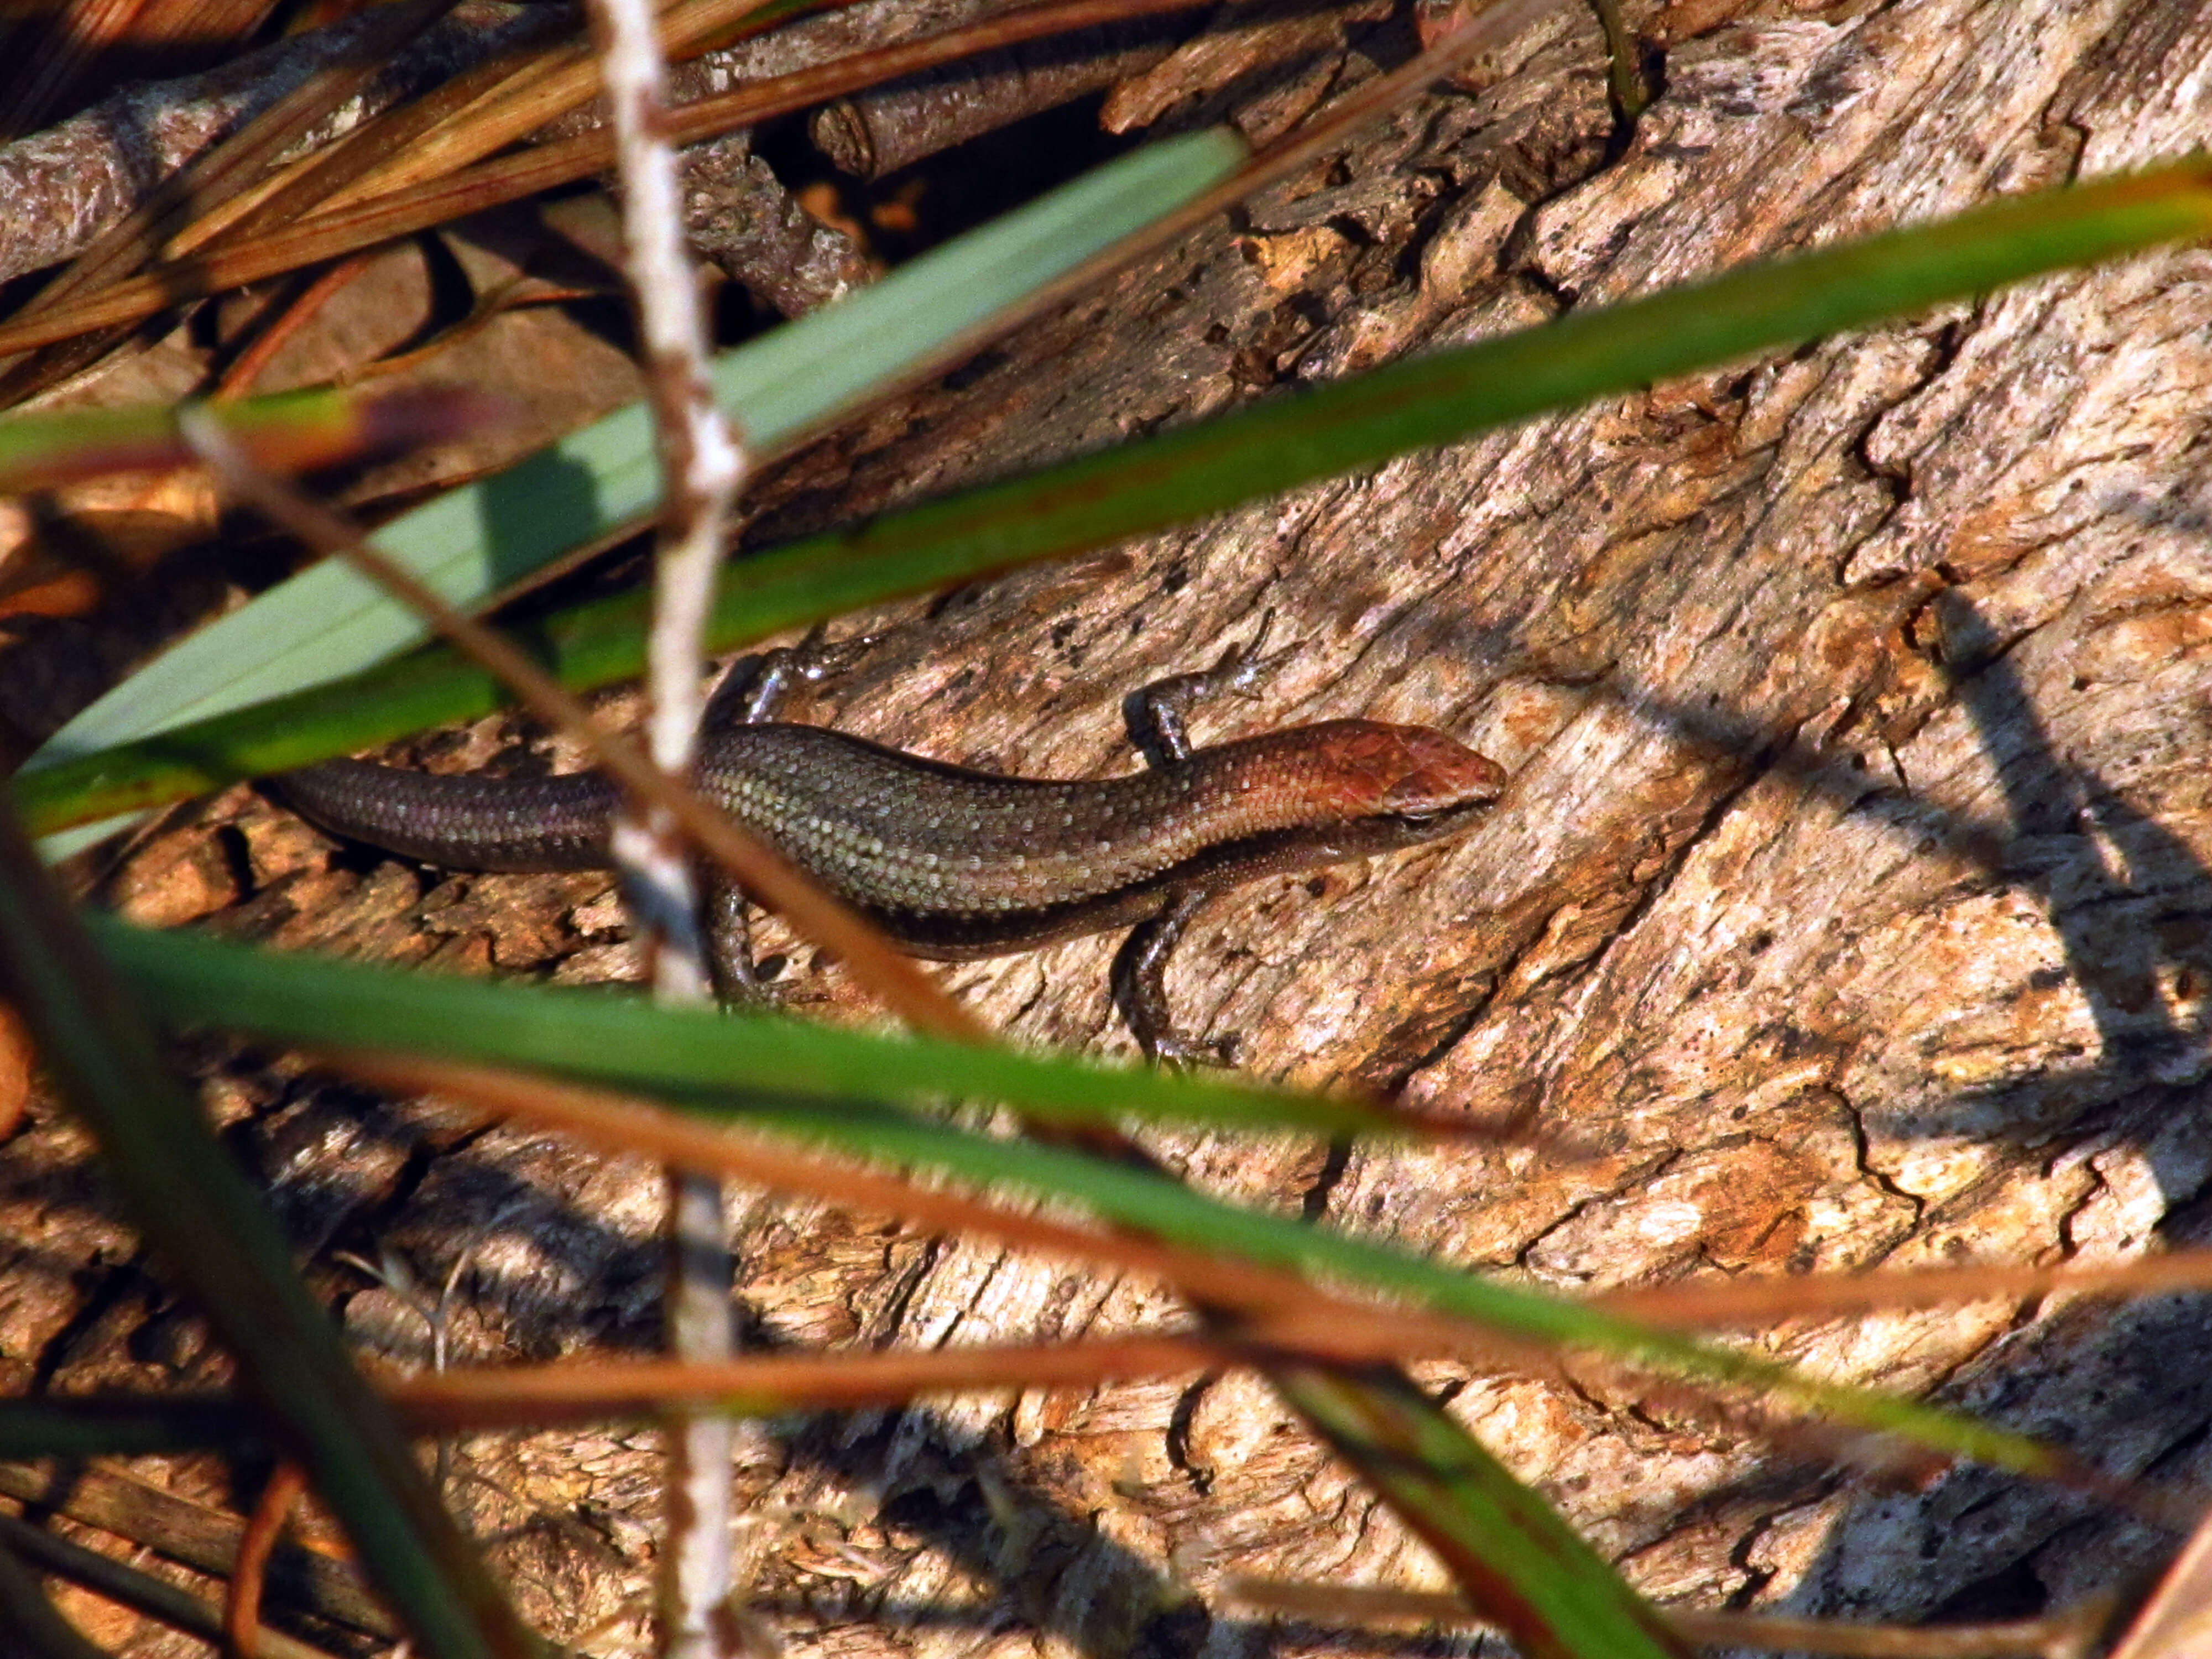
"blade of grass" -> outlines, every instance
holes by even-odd
[[[722,650],[866,604],[1038,558],[1077,552],[1214,513],[1266,495],[1585,400],[2045,272],[2212,231],[2212,161],[2006,200],[1943,221],[1759,265],[1468,347],[1445,350],[878,519],[856,530],[809,538],[745,562],[726,574],[711,637]],[[240,777],[366,746],[432,724],[477,716],[498,705],[487,678],[434,653],[144,741],[112,712],[70,733],[52,756],[78,755],[17,782],[26,815],[41,833],[204,791]],[[574,689],[636,675],[641,662],[640,607],[624,598],[551,617],[538,637],[549,667]],[[81,752],[110,741],[118,746],[98,757]]]
[[[718,1096],[693,1081],[670,1093],[672,1105],[713,1119],[745,1122],[847,1153],[1073,1204],[1102,1221],[1182,1249],[1380,1291],[1524,1340],[1588,1348],[1675,1376],[1759,1390],[1863,1428],[1899,1434],[1934,1449],[2042,1476],[2069,1474],[2063,1455],[2039,1443],[1935,1407],[1801,1376],[1779,1365],[1437,1263],[1384,1244],[1224,1204],[1154,1174],[1054,1146],[994,1139],[865,1105],[798,1107],[777,1103],[741,1085]],[[283,975],[257,978],[248,995],[236,976],[245,948],[102,922],[98,934],[108,953],[164,1021],[240,1030],[310,1046],[398,1049],[607,1078],[605,1027],[593,1028],[599,1057],[567,1065],[554,1008],[572,1006],[571,1026],[588,1018],[582,1004],[620,999],[421,976],[288,956]],[[954,1048],[979,1068],[952,1091],[966,1097],[1020,1099],[1014,1054]],[[1229,1087],[1201,1079],[1133,1073],[1117,1081],[1128,1106],[1176,1091]],[[630,1000],[640,1022],[702,1018]],[[1052,1099],[1079,1067],[1060,1078],[1030,1073]],[[880,1099],[887,1089],[881,1079],[847,1100]]]
[[[1679,1328],[1704,1328],[1993,1298],[2022,1300],[2060,1294],[2100,1297],[2141,1296],[2212,1290],[2212,1250],[2179,1250],[2129,1261],[2093,1263],[2065,1262],[2045,1266],[1961,1262],[1940,1267],[1875,1268],[1856,1273],[1796,1274],[1709,1284],[1682,1284],[1607,1292],[1593,1301],[1626,1317]]]
[[[848,1157],[793,1146],[788,1140],[684,1113],[652,1100],[569,1083],[538,1073],[349,1049],[313,1051],[331,1069],[400,1094],[429,1095],[561,1133],[617,1155],[643,1154],[675,1166],[726,1176],[752,1187],[820,1200],[848,1212],[890,1217],[933,1231],[995,1238],[1019,1248],[1180,1286],[1243,1316],[1266,1318],[1271,1328],[1288,1327],[1317,1300],[1309,1284],[1291,1273],[1256,1267],[1030,1211],[1011,1211],[988,1197],[857,1163]],[[1376,1310],[1319,1297],[1328,1312],[1364,1329]],[[1464,1327],[1438,1330],[1446,1345],[1465,1337]]]
[[[106,1659],[106,1656],[59,1613],[46,1596],[38,1578],[5,1543],[0,1543],[0,1626],[11,1630],[26,1659]]]
[[[94,917],[91,925],[108,954],[173,1018],[201,1020],[224,1006],[255,1009],[264,1035],[324,1047],[383,1048],[382,1032],[403,1032],[429,1053],[528,1065],[630,1087],[752,1088],[764,1094],[836,1104],[854,1100],[915,1104],[957,1096],[1017,1105],[1031,1116],[1076,1125],[1151,1119],[1249,1130],[1293,1130],[1332,1136],[1381,1132],[1469,1133],[1468,1127],[1352,1097],[1315,1096],[1261,1086],[1233,1077],[1115,1066],[922,1036],[897,1039],[757,1012],[660,1009],[634,995],[401,973],[368,965],[249,949],[191,933],[152,932]]]
[[[1241,1266],[1212,1255],[1165,1246],[1141,1229],[1088,1234],[1033,1212],[988,1208],[939,1188],[830,1165],[750,1137],[703,1130],[659,1108],[507,1073],[351,1054],[339,1057],[343,1069],[392,1088],[427,1091],[562,1127],[592,1143],[650,1151],[672,1164],[719,1170],[751,1184],[813,1194],[845,1206],[886,1207],[901,1219],[945,1218],[963,1232],[1043,1247],[1090,1263],[1164,1279],[1197,1304],[1210,1332],[1236,1345],[1340,1456],[1436,1547],[1469,1591],[1485,1595],[1524,1650],[1572,1659],[1674,1651],[1641,1638],[1650,1616],[1635,1594],[1592,1553],[1559,1541],[1573,1534],[1389,1362],[1408,1346],[1401,1318],[1317,1297],[1297,1276]],[[1092,1162],[1183,1191],[1119,1137],[1105,1137]],[[1587,1610],[1577,1630],[1563,1630],[1557,1612],[1568,1606]],[[1493,1364],[1498,1344],[1484,1335],[1480,1364]],[[1443,1346],[1457,1348],[1456,1333],[1444,1331]],[[1244,1350],[1247,1336],[1268,1346]],[[1577,1632],[1600,1634],[1585,1646]]]
[[[732,1115],[846,1152],[980,1182],[1007,1183],[1040,1197],[1081,1204],[1102,1219],[1182,1247],[1404,1296],[1430,1310],[1463,1317],[1513,1337],[1578,1347],[1692,1380],[1752,1389],[1863,1428],[1896,1434],[1929,1449],[2030,1474],[2060,1477],[2071,1472],[2064,1455],[2029,1437],[1995,1429],[1954,1413],[1802,1376],[1780,1365],[1692,1340],[1402,1252],[1391,1246],[1220,1203],[1174,1182],[1056,1148],[994,1139],[890,1113],[823,1115],[679,1098],[671,1103],[709,1115]]]
[[[1637,1595],[1550,1504],[1516,1479],[1475,1440],[1399,1372],[1378,1367],[1348,1376],[1340,1370],[1290,1364],[1272,1368],[1268,1377],[1279,1393],[1341,1449],[1362,1449],[1356,1466],[1447,1565],[1471,1603],[1506,1629],[1522,1652],[1564,1659],[1663,1655],[1686,1659],[1692,1650],[1653,1605]]]
[[[1525,1527],[1498,1539],[1497,1502],[1480,1489],[1462,1493],[1447,1468],[1416,1462],[1358,1427],[1364,1413],[1395,1425],[1395,1438],[1455,1447],[1465,1434],[1409,1381],[1384,1365],[1346,1366],[1344,1359],[1434,1351],[1457,1353],[1486,1368],[1551,1373],[1540,1353],[1530,1367],[1527,1344],[1481,1336],[1471,1349],[1450,1322],[1361,1307],[1310,1292],[1297,1279],[1267,1269],[1236,1267],[1219,1255],[1170,1248],[1126,1231],[1086,1235],[1030,1212],[994,1212],[935,1185],[920,1186],[781,1151],[754,1136],[696,1128],[659,1107],[515,1073],[353,1053],[337,1060],[342,1070],[404,1093],[430,1092],[565,1130],[590,1144],[731,1175],[748,1184],[816,1197],[835,1205],[1034,1248],[1174,1285],[1243,1338],[1267,1345],[1247,1355],[1295,1406],[1316,1386],[1335,1410],[1308,1412],[1308,1423],[1449,1559],[1474,1557],[1462,1581],[1480,1588],[1494,1575],[1522,1588],[1522,1598],[1501,1608],[1536,1647],[1553,1643],[1559,1634],[1536,1603],[1612,1604],[1627,1593],[1585,1556],[1528,1551]],[[2063,1466],[2053,1473],[2148,1517],[2167,1511],[2128,1485]],[[1570,1589],[1553,1581],[1595,1571],[1601,1581]],[[1796,1425],[1765,1423],[1765,1432],[1802,1440]],[[1301,1355],[1329,1367],[1318,1383],[1298,1374],[1319,1369]],[[1486,1460],[1478,1446],[1466,1454],[1480,1474]],[[1158,1176],[1109,1155],[1113,1168]]]
[[[905,267],[883,283],[720,358],[714,368],[717,400],[743,422],[755,451],[771,455],[853,405],[875,386],[943,361],[996,311],[1121,234],[1232,172],[1245,151],[1233,135],[1214,131],[1139,151]],[[382,528],[376,544],[458,606],[473,606],[557,556],[642,521],[660,495],[649,418],[641,403],[616,412],[502,473],[452,492]],[[380,589],[342,567],[321,566],[193,636],[79,715],[43,748],[33,765],[129,739],[330,678],[332,665],[366,665],[422,637],[421,623],[386,604]]]
[[[267,1450],[265,1417],[233,1395],[194,1394],[176,1395],[96,1395],[13,1398],[0,1402],[0,1461],[147,1456],[206,1449],[240,1455]]]
[[[65,1096],[100,1140],[106,1170],[164,1263],[202,1306],[278,1432],[307,1466],[392,1603],[428,1653],[458,1659],[534,1659],[536,1647],[425,1480],[404,1437],[348,1360],[326,1313],[301,1284],[280,1233],[195,1106],[166,1071],[136,1000],[90,941],[11,817],[0,817],[0,978]]]

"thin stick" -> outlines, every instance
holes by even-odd
[[[670,777],[685,776],[692,765],[703,708],[706,625],[730,507],[744,476],[746,457],[714,399],[698,282],[684,240],[678,157],[665,140],[666,74],[650,0],[587,0],[602,77],[617,137],[625,268],[642,337],[647,393],[665,484],[647,653],[647,749],[654,765]],[[624,813],[614,830],[613,853],[663,1000],[701,1004],[712,999],[693,882],[670,815],[650,807]]]
[[[499,1369],[480,1368],[387,1381],[383,1389],[404,1422],[426,1434],[648,1417],[672,1406],[758,1415],[903,1405],[929,1395],[1025,1389],[1088,1388],[1112,1382],[1175,1378],[1254,1363],[1243,1343],[1186,1334],[1105,1338],[1048,1345],[993,1345],[938,1350],[753,1355],[716,1363],[598,1362]],[[1370,1359],[1387,1357],[1372,1340],[1347,1343],[1323,1356]]]
[[[866,921],[784,858],[653,766],[633,744],[605,729],[579,701],[499,633],[454,608],[331,509],[252,464],[215,417],[203,407],[186,406],[177,412],[179,434],[233,492],[319,551],[345,557],[425,618],[440,635],[500,680],[523,707],[579,743],[623,789],[668,813],[700,848],[737,877],[749,891],[843,962],[858,982],[915,1027],[963,1042],[988,1042],[985,1029]]]
[[[307,287],[286,305],[222,374],[213,396],[216,401],[229,401],[244,397],[278,352],[338,294],[370,268],[372,257],[365,252],[348,257],[319,273]]]
[[[226,1636],[236,1659],[261,1659],[259,1613],[265,1569],[283,1528],[307,1486],[305,1474],[297,1464],[287,1459],[276,1463],[240,1539],[225,1602],[223,1621]]]
[[[704,707],[705,636],[729,511],[745,473],[746,457],[714,401],[699,286],[685,244],[678,160],[667,141],[666,73],[651,0],[586,0],[601,77],[617,139],[625,269],[642,337],[647,390],[665,488],[656,552],[647,670],[648,754],[659,772],[673,779],[690,773]],[[735,1586],[732,1552],[734,1425],[727,1417],[673,1415],[667,1423],[666,1534],[659,1561],[658,1650],[670,1659],[726,1659],[744,1646],[743,1626],[726,1608]],[[704,1005],[714,999],[696,884],[672,817],[632,800],[616,822],[611,847],[658,1000],[672,1005]],[[672,1352],[695,1364],[726,1360],[733,1352],[727,1204],[714,1178],[672,1168],[668,1175],[667,1262],[663,1316]]]

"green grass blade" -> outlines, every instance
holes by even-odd
[[[795,1106],[769,1102],[740,1085],[714,1096],[690,1082],[665,1096],[685,1110],[775,1128],[823,1146],[1080,1206],[1102,1220],[1176,1244],[1378,1290],[1537,1341],[1583,1347],[1708,1382],[1758,1389],[1863,1427],[1896,1433],[1936,1449],[2040,1475],[2064,1467],[2047,1447],[1944,1410],[1802,1377],[1784,1367],[1415,1256],[1389,1245],[1221,1203],[1152,1173],[1031,1141],[994,1139],[866,1104]],[[564,1069],[548,1052],[547,1009],[566,1009],[579,1021],[588,1001],[621,1002],[620,994],[570,993],[422,976],[288,954],[244,996],[234,959],[254,954],[245,947],[102,922],[96,937],[161,1018],[181,1026],[205,1025],[313,1045],[359,1045],[541,1069]],[[1065,1100],[1037,1060],[1034,1101],[1012,1064],[1022,1058],[962,1049],[989,1085],[970,1085],[949,1064],[946,1087],[964,1096],[1049,1107]],[[1130,1103],[1224,1085],[1133,1073],[1116,1080]],[[888,1091],[881,1076],[848,1100],[880,1100]],[[603,1058],[575,1068],[602,1081],[610,1074]],[[675,1019],[639,1002],[640,1030],[646,1018]],[[446,1011],[466,996],[465,1018]]]
[[[1445,350],[885,517],[853,532],[811,538],[741,563],[726,575],[712,630],[718,650],[883,599],[1163,528],[1277,491],[1588,399],[2059,269],[2212,231],[2212,162],[2197,161],[2158,172],[2006,200],[1948,220],[1753,267],[1468,347]],[[483,674],[434,651],[352,679],[52,767],[20,781],[18,800],[40,833],[200,793],[238,778],[356,749],[496,708],[499,694]],[[580,690],[635,675],[641,666],[642,605],[624,599],[577,610],[543,624],[535,639],[564,682]]]
[[[1437,1552],[1474,1607],[1506,1629],[1519,1651],[1535,1659],[1688,1659],[1689,1649],[1648,1601],[1638,1595],[1544,1499],[1513,1477],[1482,1445],[1401,1374],[1384,1368],[1358,1371],[1282,1364],[1268,1372],[1272,1384]]]
[[[6,1536],[0,1534],[0,1621],[10,1626],[18,1650],[28,1659],[108,1659],[107,1656],[60,1613],[48,1597],[31,1563],[17,1556]],[[27,1522],[17,1523],[26,1530],[32,1530]]]
[[[1989,1427],[1963,1415],[1866,1390],[1820,1382],[1776,1364],[1405,1253],[1392,1246],[1218,1202],[1170,1180],[1055,1147],[991,1139],[890,1112],[812,1114],[744,1102],[670,1098],[679,1109],[777,1128],[836,1150],[1083,1205],[1102,1219],[1176,1244],[1400,1295],[1437,1311],[1466,1317],[1511,1335],[1599,1352],[1693,1380],[1753,1389],[1857,1426],[1899,1435],[1932,1449],[2027,1474],[2051,1476],[2066,1468],[2059,1454],[2031,1438]]]
[[[350,1363],[327,1314],[301,1285],[278,1229],[193,1102],[167,1073],[137,1000],[92,943],[13,821],[0,815],[0,984],[33,1031],[42,1059],[100,1142],[104,1168],[155,1253],[205,1311],[269,1422],[343,1523],[382,1590],[425,1652],[442,1659],[531,1659],[538,1650],[424,1477],[397,1424]]]
[[[882,282],[717,359],[714,372],[718,402],[737,422],[756,461],[781,452],[857,405],[878,387],[902,383],[951,359],[994,317],[1118,240],[1222,180],[1248,154],[1236,134],[1215,129],[1144,148],[911,263]],[[328,561],[205,628],[115,689],[58,732],[29,763],[33,769],[314,685],[368,666],[423,639],[423,623],[348,565]],[[661,488],[648,411],[634,403],[490,477],[459,487],[383,527],[376,543],[455,605],[471,609],[567,553],[639,524],[657,507]]]
[[[51,1456],[68,1458],[158,1455],[210,1449],[265,1454],[269,1444],[264,1419],[235,1397],[198,1395],[173,1399],[149,1395],[130,1398],[112,1395],[18,1398],[0,1401],[0,1461],[21,1462]]]
[[[92,917],[96,938],[167,1015],[205,1020],[215,1007],[250,1007],[263,1035],[303,1042],[385,1049],[398,1032],[427,1052],[551,1068],[622,1087],[752,1090],[786,1099],[908,1104],[963,1097],[1017,1105],[1040,1121],[1096,1124],[1146,1118],[1244,1130],[1294,1130],[1335,1136],[1398,1127],[1384,1112],[1358,1102],[1266,1088],[1225,1078],[1103,1066],[1061,1057],[915,1036],[888,1037],[768,1015],[666,1007],[626,992],[532,987],[444,975],[404,974],[367,965],[248,948],[185,933],[158,933]]]

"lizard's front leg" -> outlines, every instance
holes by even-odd
[[[1160,914],[1133,927],[1115,960],[1112,976],[1112,995],[1146,1055],[1173,1064],[1236,1065],[1242,1044],[1238,1033],[1208,1039],[1191,1036],[1176,1026],[1164,988],[1165,969],[1190,921],[1218,895],[1208,888],[1195,886],[1177,890]],[[1169,767],[1188,760],[1193,751],[1186,717],[1195,703],[1226,694],[1251,698],[1266,671],[1290,653],[1261,654],[1273,617],[1270,611],[1249,644],[1230,648],[1211,668],[1154,680],[1131,695],[1124,707],[1133,744],[1153,768]]]

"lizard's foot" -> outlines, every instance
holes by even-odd
[[[1252,700],[1261,695],[1259,687],[1269,672],[1298,650],[1295,644],[1271,654],[1262,654],[1275,616],[1272,609],[1266,612],[1254,637],[1244,645],[1230,647],[1211,667],[1156,680],[1139,689],[1125,700],[1124,714],[1133,740],[1154,764],[1186,758],[1193,751],[1186,723],[1190,711],[1200,702],[1228,695]]]
[[[880,634],[860,635],[837,641],[829,640],[824,624],[817,624],[796,645],[775,648],[735,662],[709,697],[702,725],[710,729],[719,726],[761,723],[773,720],[797,683],[817,685],[850,671],[885,636]]]

